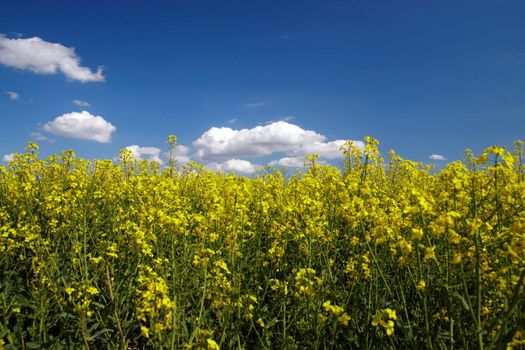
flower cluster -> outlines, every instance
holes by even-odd
[[[366,147],[358,148],[350,142],[342,146],[344,157],[341,168],[320,163],[315,155],[307,157],[306,167],[294,173],[269,167],[251,178],[211,171],[193,161],[179,168],[174,160],[164,169],[155,163],[136,159],[124,149],[118,161],[80,159],[71,151],[41,159],[34,143],[5,166],[0,166],[0,308],[0,347],[13,348],[59,348],[66,344],[74,348],[177,348],[198,349],[239,348],[435,348],[523,348],[525,309],[525,171],[523,143],[517,141],[511,150],[492,146],[477,156],[467,149],[464,161],[454,161],[438,169],[402,158],[393,151],[381,155],[378,141],[368,137]],[[173,154],[177,139],[168,139]]]
[[[381,326],[385,331],[388,336],[392,336],[394,334],[394,330],[395,322],[397,319],[396,311],[389,308],[385,308],[385,309],[378,311],[373,317],[371,322],[372,326],[377,327]]]

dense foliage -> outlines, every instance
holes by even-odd
[[[376,141],[368,138],[365,151],[346,144],[343,169],[318,164],[315,156],[309,157],[304,172],[290,175],[271,168],[252,178],[208,171],[193,162],[177,170],[173,162],[164,170],[154,163],[136,160],[123,149],[119,162],[79,160],[71,151],[39,160],[36,145],[30,143],[24,154],[18,154],[8,167],[0,167],[0,349],[67,348],[131,349],[306,348],[519,348],[524,346],[525,316],[524,280],[525,268],[525,171],[522,142],[517,142],[512,152],[493,146],[477,157],[467,150],[465,162],[452,162],[439,172],[391,153],[385,162],[379,154]]]

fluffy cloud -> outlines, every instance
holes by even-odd
[[[269,123],[263,126],[257,126],[253,128],[236,130],[229,127],[213,127],[205,132],[199,137],[193,141],[191,146],[177,145],[173,156],[179,166],[185,164],[191,159],[206,162],[208,169],[216,171],[231,171],[239,173],[250,174],[256,172],[260,166],[242,158],[250,157],[254,158],[275,155],[280,155],[280,159],[270,161],[267,165],[292,168],[304,167],[305,155],[312,154],[319,154],[321,158],[318,163],[324,164],[326,159],[341,159],[344,155],[340,148],[347,140],[338,140],[328,141],[325,136],[311,130],[307,130],[283,120]],[[354,145],[363,150],[365,146],[362,141],[354,141]],[[165,157],[169,159],[169,153],[165,153]]]
[[[230,159],[222,163],[212,163],[208,164],[207,168],[216,171],[221,170],[227,172],[235,172],[247,174],[251,174],[257,171],[258,165],[253,164],[247,160],[235,159]]]
[[[306,154],[318,154],[322,157],[330,159],[341,158],[343,154],[340,147],[347,142],[344,140],[334,140],[336,141],[324,142],[314,142],[310,144],[302,144],[294,153]],[[357,148],[363,148],[364,144],[353,141]]]
[[[281,121],[264,126],[260,126],[250,129],[235,130],[227,127],[214,127],[210,129],[193,142],[193,146],[197,149],[197,155],[202,158],[229,158],[247,156],[262,156],[271,154],[275,152],[290,151],[305,143],[318,142],[324,141],[325,137],[312,131],[306,131],[295,125]]]
[[[264,156],[281,152],[290,157],[304,156],[306,154],[316,153],[323,157],[332,159],[343,157],[339,147],[346,142],[342,140],[326,142],[326,137],[314,131],[303,129],[296,125],[283,121],[277,121],[264,126],[259,126],[249,129],[236,130],[226,127],[214,127],[208,130],[192,143],[196,151],[196,156],[202,159],[216,160],[241,157],[251,157]],[[356,141],[357,147],[365,147],[362,142]]]
[[[183,165],[189,163],[190,159],[190,151],[191,151],[189,147],[182,145],[177,145],[175,149],[174,154],[172,155],[174,160],[177,162],[177,165]],[[167,157],[169,160],[169,154],[168,152]]]
[[[89,102],[84,101],[76,99],[72,100],[72,103],[78,106],[84,107],[88,107],[91,106]]]
[[[63,73],[68,79],[83,82],[103,82],[105,79],[102,73],[102,67],[99,67],[95,73],[88,68],[80,65],[80,59],[75,52],[75,48],[69,48],[57,43],[47,42],[38,37],[10,39],[0,33],[0,63],[10,67],[23,70],[28,70],[40,74],[55,74],[59,72]]]
[[[160,157],[161,151],[161,149],[154,147],[141,147],[137,145],[132,145],[125,148],[129,150],[134,154],[134,156],[138,159],[143,159],[158,162],[159,164],[163,164],[163,162]]]
[[[293,168],[304,167],[304,163],[305,159],[304,157],[285,157],[278,160],[275,160],[268,163],[268,165],[273,166],[284,167]]]
[[[20,98],[20,94],[16,92],[12,91],[6,91],[5,93],[7,94],[10,100],[15,101],[19,99]]]
[[[117,128],[100,116],[95,116],[86,111],[78,112],[67,113],[57,117],[53,120],[43,125],[42,129],[47,132],[63,137],[94,141],[104,143],[110,142],[112,134],[116,131]]]
[[[246,160],[236,159],[231,159],[223,163],[223,169],[227,171],[231,171],[245,173],[253,173],[257,170],[257,166]]]
[[[3,156],[2,161],[6,162],[7,163],[11,162],[14,158],[14,153],[10,154],[7,154]]]
[[[442,155],[436,154],[432,154],[429,158],[433,160],[442,161],[446,160],[446,158]]]

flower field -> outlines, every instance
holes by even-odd
[[[512,151],[493,146],[478,156],[466,151],[464,162],[455,161],[438,171],[389,153],[385,160],[380,156],[376,140],[368,138],[364,151],[346,143],[342,168],[319,164],[315,155],[307,157],[307,167],[296,175],[270,168],[251,178],[212,172],[193,162],[177,170],[173,164],[162,170],[158,164],[134,159],[129,151],[122,150],[118,164],[108,160],[92,161],[77,158],[71,150],[40,160],[36,144],[29,144],[24,154],[18,154],[8,167],[0,167],[0,349],[213,349],[420,348],[439,349],[496,348],[519,349],[525,347],[525,170],[522,142],[516,142]]]

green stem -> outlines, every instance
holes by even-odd
[[[430,332],[430,325],[428,315],[427,296],[425,292],[422,293],[422,294],[424,313],[425,327],[425,331],[428,343],[430,349],[433,349],[433,345]],[[418,276],[419,280],[422,280],[422,271],[420,254],[419,247],[419,243],[418,245],[416,241],[416,252],[417,258],[418,272]]]
[[[202,318],[202,316],[204,312],[204,306],[206,294],[207,286],[207,267],[205,267],[204,276],[204,282],[203,291],[200,303],[199,315],[197,323],[197,327],[193,331],[188,343],[192,344],[193,341],[199,330]]]

